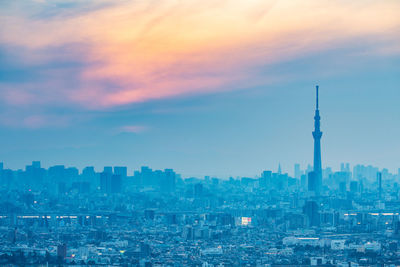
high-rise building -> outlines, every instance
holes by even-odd
[[[317,227],[320,226],[320,217],[318,203],[315,201],[307,201],[304,206],[303,209],[303,214],[305,214],[307,216],[308,226],[313,227],[313,226]]]
[[[105,166],[103,172],[106,173],[112,174],[113,172],[113,168],[110,166]]]
[[[350,192],[355,193],[359,192],[358,191],[358,182],[356,181],[351,181],[350,184]]]
[[[154,185],[154,177],[152,169],[146,166],[142,166],[141,168],[140,177],[140,182],[142,185],[146,185],[146,186],[150,185]]]
[[[96,176],[95,170],[93,166],[86,166],[82,171],[82,175],[81,173],[82,179],[83,181],[87,181],[91,183],[94,182],[94,179]]]
[[[111,178],[112,174],[107,172],[102,172],[100,175],[100,188],[101,192],[106,193],[110,193],[111,187]]]
[[[114,175],[108,172],[104,172],[100,174],[100,188],[101,192],[109,194],[114,193],[121,193],[122,191],[122,180],[121,175]]]
[[[314,163],[313,170],[315,174],[316,178],[315,192],[316,194],[320,194],[322,186],[322,173],[321,152],[321,145],[320,141],[322,136],[322,132],[320,130],[320,124],[319,103],[319,87],[317,84],[316,89],[316,107],[314,119],[314,131],[312,132],[314,140]]]
[[[268,186],[271,182],[272,172],[270,171],[263,171],[261,175],[261,177],[259,181],[259,183],[260,187],[265,189],[265,188],[269,187]]]
[[[122,191],[122,179],[121,175],[118,175],[116,174],[111,176],[111,190],[110,188],[111,193],[121,193]]]
[[[41,168],[41,164],[40,161],[32,161],[32,167],[35,168]]]
[[[114,174],[119,175],[123,178],[126,178],[127,176],[127,167],[123,166],[117,166],[115,167],[114,168]]]
[[[161,184],[161,190],[164,192],[171,192],[175,190],[176,179],[176,175],[174,171],[171,169],[165,169],[164,172],[164,178]]]
[[[378,191],[378,198],[381,199],[382,195],[382,174],[383,173],[379,172],[377,174]]]

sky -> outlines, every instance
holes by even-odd
[[[266,169],[277,170],[279,162],[284,172],[293,173],[293,164],[300,163],[303,168],[312,163],[313,153],[312,135],[315,104],[315,86],[319,83],[322,139],[322,164],[337,169],[342,161],[353,164],[371,164],[397,173],[400,162],[400,2],[396,0],[279,0],[137,0],[133,1],[119,0],[27,0],[23,1],[1,0],[0,5],[0,159],[7,168],[20,169],[34,160],[41,160],[44,167],[60,164],[79,167],[94,166],[98,172],[105,166],[128,166],[129,173],[143,165],[156,169],[173,168],[185,177],[210,175],[219,177],[256,176]]]

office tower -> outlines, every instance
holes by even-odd
[[[308,220],[308,226],[310,227],[314,227],[312,226],[318,227],[320,224],[320,218],[319,209],[318,205],[316,201],[307,201],[304,206],[303,209],[303,214],[305,214]]]
[[[85,167],[82,171],[82,175],[89,176],[91,176],[95,174],[95,170],[93,166],[89,166]]]
[[[317,195],[320,194],[322,186],[322,173],[321,152],[321,145],[320,141],[322,136],[322,132],[320,130],[320,124],[319,103],[319,87],[317,84],[316,89],[316,107],[314,121],[315,119],[315,125],[314,123],[315,128],[312,134],[313,134],[314,142],[314,166],[313,170],[316,176],[316,185],[315,192]]]
[[[260,177],[259,183],[260,187],[265,188],[267,188],[270,183],[271,183],[272,173],[271,171],[263,171],[262,175],[261,173],[261,179]]]
[[[65,174],[65,166],[63,165],[55,165],[57,166],[53,166],[48,169],[48,173],[51,178],[56,179],[63,180],[64,182]]]
[[[294,167],[294,176],[296,179],[300,179],[302,174],[301,172],[300,165],[301,164],[295,164]]]
[[[174,171],[171,169],[165,169],[164,171],[164,175],[163,180],[161,186],[161,191],[166,192],[171,192],[175,190],[176,179],[176,175]]]
[[[355,193],[359,192],[358,191],[358,182],[356,181],[351,181],[350,184],[350,192]]]
[[[41,164],[40,161],[32,161],[32,167],[35,168],[41,168]]]
[[[157,183],[154,181],[155,176],[153,173],[152,169],[146,166],[142,166],[141,168],[140,175],[140,184],[147,186],[150,185],[154,185]]]
[[[117,166],[115,167],[114,168],[114,174],[119,175],[123,178],[126,178],[127,176],[127,167],[121,166]]]
[[[85,167],[82,171],[82,176],[83,180],[93,182],[94,178],[96,175],[95,170],[93,166],[89,166]]]
[[[109,194],[112,193],[121,193],[122,191],[122,180],[121,175],[114,175],[108,172],[104,172],[100,174],[100,188],[101,192]]]
[[[381,199],[382,195],[382,173],[380,172],[377,173],[378,190],[378,198]]]
[[[111,187],[110,192],[113,193],[121,193],[122,191],[122,176],[116,174],[111,176]]]
[[[113,168],[110,166],[105,166],[103,172],[112,174],[113,172]]]
[[[110,188],[111,176],[112,176],[111,174],[107,172],[104,172],[100,174],[100,189],[102,193],[109,193]]]
[[[28,188],[32,188],[37,189],[41,188],[46,172],[44,168],[43,170],[40,166],[40,161],[34,161],[33,160],[32,165],[27,165],[25,169],[25,184]]]
[[[79,170],[77,168],[73,167],[68,167],[70,168],[65,169],[65,172],[66,178],[70,179],[70,180],[78,177],[79,175]]]
[[[5,187],[10,187],[14,180],[14,175],[13,171],[9,169],[4,169],[6,170],[2,170],[1,177],[2,181],[1,181],[3,185],[7,186]]]

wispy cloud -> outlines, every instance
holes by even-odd
[[[141,133],[147,131],[149,128],[147,126],[135,125],[127,125],[120,127],[118,130],[118,132],[123,133]]]

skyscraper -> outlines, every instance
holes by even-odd
[[[382,195],[382,172],[378,172],[377,175],[378,191],[378,196],[379,200],[381,199]]]
[[[320,124],[319,103],[319,87],[317,84],[316,89],[316,107],[314,119],[314,125],[315,127],[313,132],[314,144],[314,165],[313,170],[315,174],[316,181],[315,189],[315,193],[318,194],[320,193],[322,186],[322,173],[321,152],[321,145],[320,141],[322,136],[322,132],[320,130]]]

